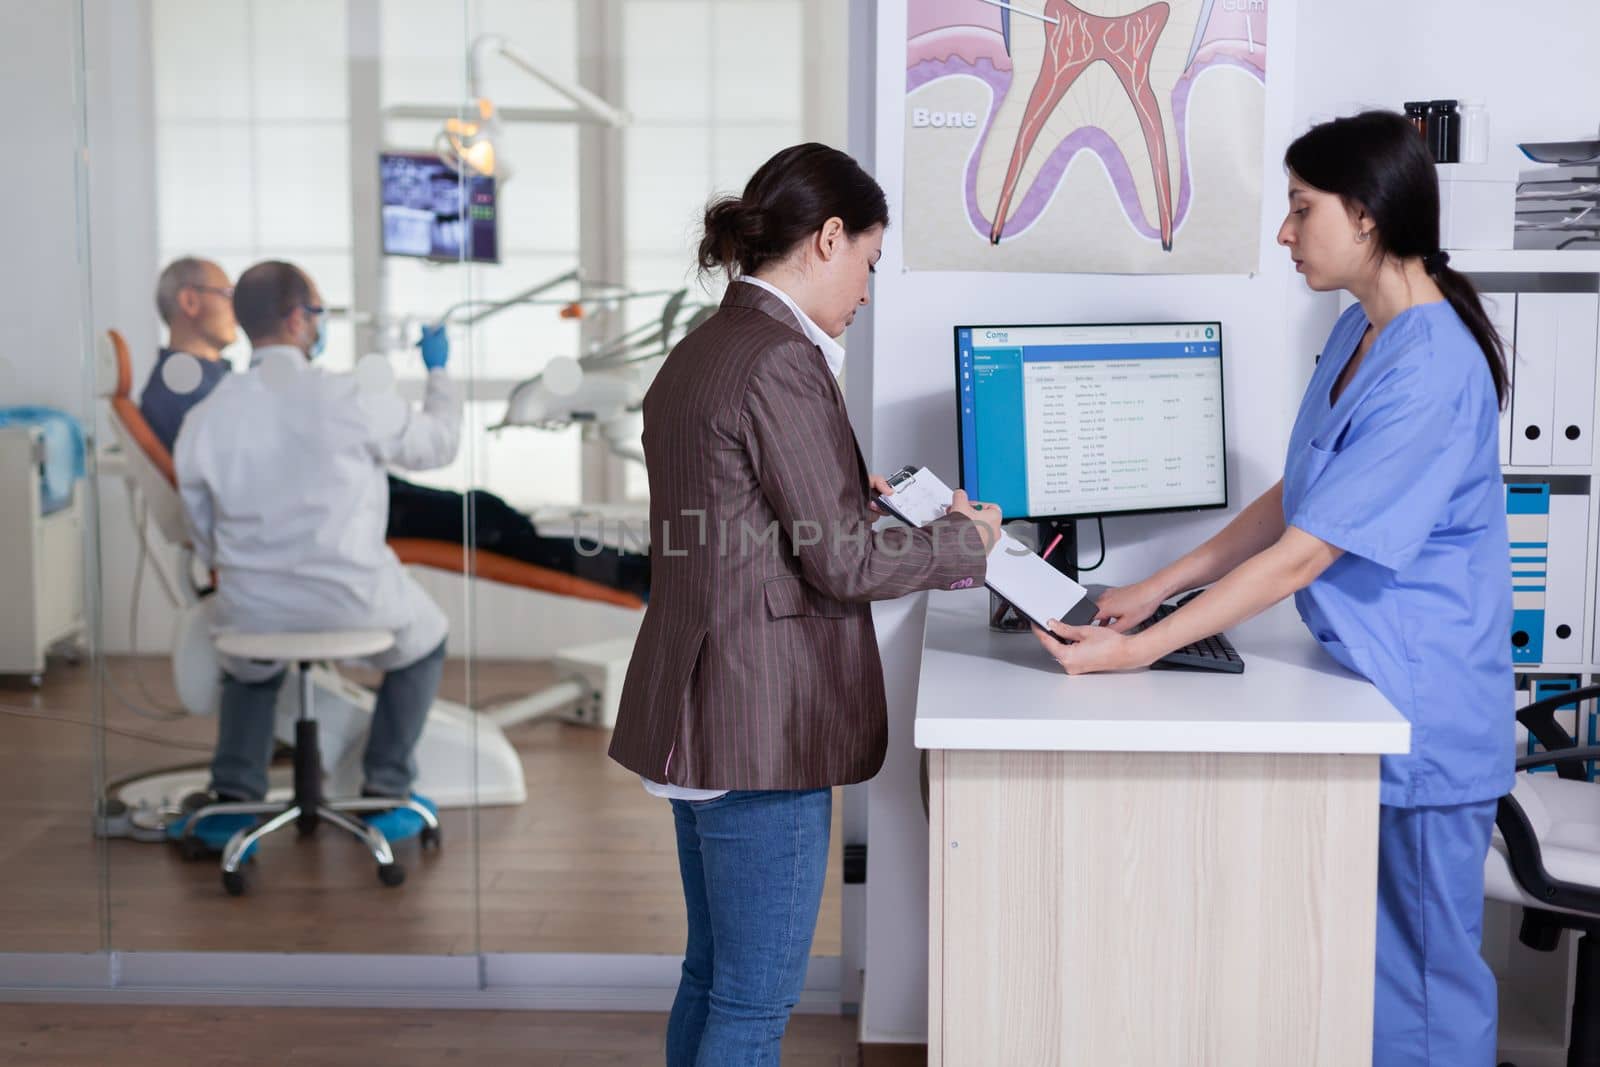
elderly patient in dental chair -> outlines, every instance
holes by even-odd
[[[465,494],[418,485],[392,475],[388,475],[389,505],[386,535],[388,539],[423,539],[473,547],[595,582],[648,600],[650,580],[648,556],[594,545],[579,545],[570,537],[543,537],[529,519],[495,494],[475,489]],[[156,293],[157,308],[169,331],[168,345],[162,349],[139,401],[145,420],[171,453],[187,412],[204,399],[232,369],[220,353],[236,339],[234,291],[225,272],[215,262],[187,256],[168,265],[161,274]],[[448,342],[442,329],[427,329],[421,344],[425,356],[442,365],[448,360]],[[173,359],[180,352],[193,359]]]

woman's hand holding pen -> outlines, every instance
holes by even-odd
[[[962,514],[975,522],[979,527],[986,549],[991,548],[998,541],[1003,520],[1000,508],[992,503],[970,502],[964,491],[958,489],[953,492],[949,512]]]

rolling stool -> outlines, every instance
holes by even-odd
[[[219,652],[240,659],[294,663],[299,669],[300,713],[296,726],[293,772],[294,793],[286,803],[263,802],[223,803],[206,806],[190,814],[181,847],[188,856],[200,846],[192,835],[194,827],[207,815],[228,813],[271,816],[265,823],[236,832],[223,850],[221,866],[222,882],[229,895],[239,896],[245,891],[244,859],[258,840],[293,823],[302,836],[313,833],[324,820],[350,833],[365,844],[378,863],[378,876],[385,886],[398,886],[405,880],[405,870],[395,860],[389,843],[380,832],[351,815],[405,808],[415,811],[425,822],[420,841],[424,847],[437,847],[441,841],[440,825],[433,812],[409,797],[326,800],[322,791],[322,773],[310,667],[316,662],[365,658],[388,650],[395,643],[393,634],[378,629],[323,632],[273,633],[222,632],[213,641]]]

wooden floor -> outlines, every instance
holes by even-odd
[[[514,1065],[525,1067],[661,1067],[666,1017],[640,1014],[445,1011],[387,1012],[339,1009],[246,1009],[55,1005],[0,1006],[0,1063],[44,1067],[169,1067],[176,1064],[215,1067],[437,1067],[442,1064]],[[792,1019],[784,1041],[782,1067],[854,1067],[858,1062],[854,1018],[797,1016]],[[909,1064],[926,1061],[911,1055],[869,1057],[867,1064]]]
[[[240,899],[224,895],[214,863],[185,863],[170,846],[97,838],[90,823],[97,783],[178,764],[208,762],[215,720],[191,717],[160,723],[141,718],[105,695],[106,725],[147,735],[148,740],[107,733],[103,768],[96,770],[95,732],[69,720],[92,721],[96,681],[91,667],[52,663],[42,691],[15,680],[0,680],[0,708],[41,717],[0,714],[0,858],[0,952],[90,952],[102,950],[400,953],[563,952],[680,954],[685,937],[670,810],[605,755],[608,733],[552,722],[525,724],[507,732],[523,759],[529,799],[521,806],[443,812],[445,848],[423,855],[412,842],[398,850],[410,873],[404,887],[387,889],[378,884],[370,858],[356,843],[327,832],[303,842],[290,833],[267,839],[254,865],[252,893]],[[548,676],[537,664],[479,663],[471,680],[478,707],[534,687]],[[813,953],[836,956],[840,950],[840,810],[836,803],[833,854]],[[165,659],[112,659],[105,666],[115,688],[135,698],[141,676],[155,698],[171,702]],[[449,663],[441,696],[464,702],[468,680],[461,661]],[[545,1063],[634,1062],[634,1060],[554,1060]]]

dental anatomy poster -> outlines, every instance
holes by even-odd
[[[1099,273],[1250,273],[1258,267],[1269,0],[909,0],[904,165],[905,256],[907,269]]]

